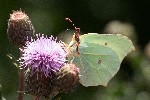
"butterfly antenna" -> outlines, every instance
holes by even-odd
[[[65,18],[65,20],[70,22],[78,34],[80,32],[80,28],[78,28],[75,26],[70,18]]]

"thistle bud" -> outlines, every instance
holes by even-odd
[[[68,92],[72,90],[79,81],[79,68],[78,68],[73,64],[65,64],[60,70],[57,75],[56,78],[55,84],[58,89],[59,92],[62,93]]]
[[[30,41],[32,36],[33,36],[34,32],[34,27],[33,27],[31,22],[28,16],[20,10],[21,11],[13,11],[12,15],[11,13],[10,15],[10,19],[8,21],[8,27],[7,31],[8,37],[10,41],[11,42],[15,45],[20,46],[20,47],[25,46],[26,41]]]

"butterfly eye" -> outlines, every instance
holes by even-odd
[[[79,38],[79,34],[75,34],[75,39],[78,43],[80,39]]]

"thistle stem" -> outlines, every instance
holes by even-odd
[[[18,92],[18,100],[23,100],[23,92],[21,91],[24,91],[24,73],[23,69],[19,69],[18,71],[19,77],[19,91],[21,92]]]
[[[24,69],[18,69],[19,80],[19,84],[18,88],[20,92],[18,92],[18,100],[23,100],[23,92],[21,91],[24,91]],[[20,55],[21,57],[22,53],[20,50]]]

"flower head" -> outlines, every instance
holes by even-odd
[[[25,13],[20,10],[21,11],[13,11],[12,15],[11,13],[10,15],[10,19],[8,21],[8,27],[7,31],[8,37],[11,43],[15,44],[13,45],[21,46],[19,47],[25,46],[25,44],[26,42],[31,40],[31,38],[34,34],[34,28],[29,18]]]
[[[21,67],[24,67],[26,69],[30,69],[31,75],[35,73],[36,72],[44,73],[45,76],[51,76],[51,72],[57,72],[65,62],[66,61],[66,57],[67,53],[65,51],[62,46],[62,42],[61,41],[57,42],[55,41],[58,40],[53,38],[55,37],[51,36],[50,38],[44,37],[44,35],[41,36],[37,35],[37,39],[36,40],[32,40],[32,42],[27,42],[26,45],[22,51],[23,53],[21,59],[20,57],[20,61]]]

